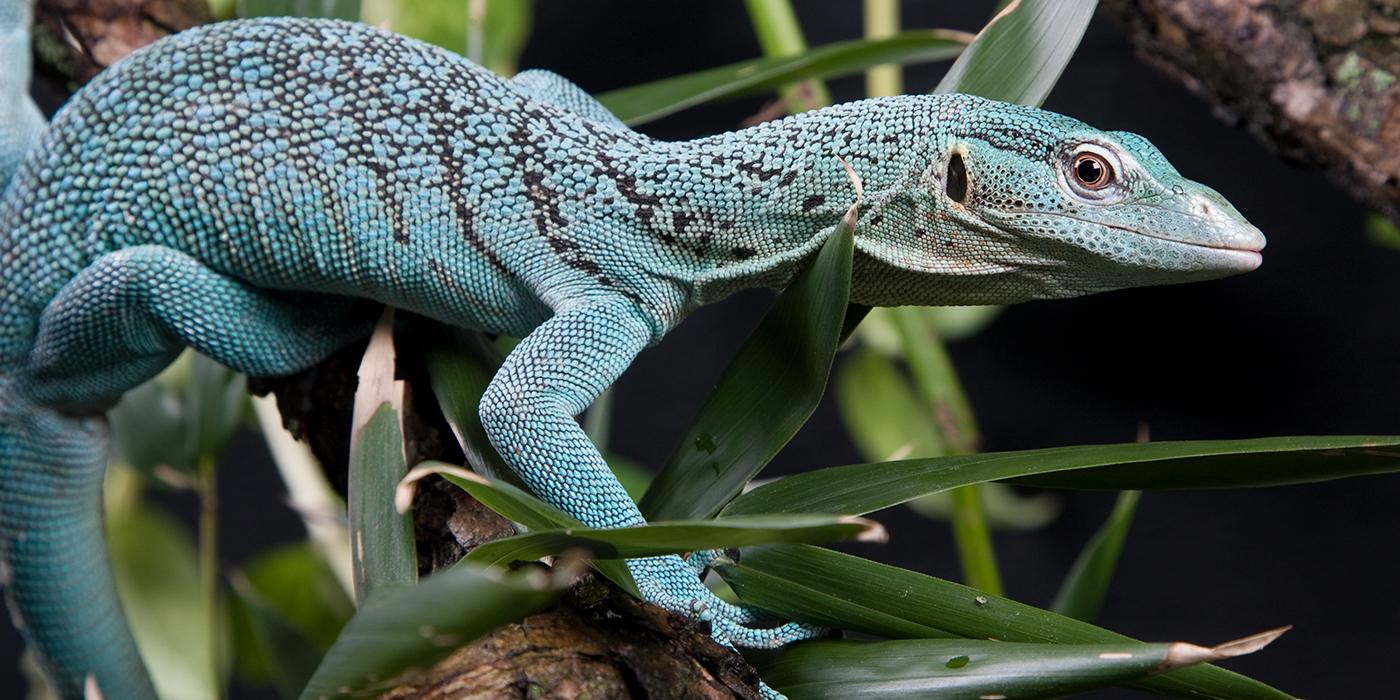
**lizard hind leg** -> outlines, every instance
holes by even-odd
[[[376,309],[370,304],[330,296],[265,292],[217,273],[185,254],[158,245],[127,248],[98,259],[68,283],[42,314],[28,362],[0,381],[0,572],[15,618],[62,698],[84,698],[90,684],[106,698],[154,699],[155,692],[145,672],[118,603],[101,533],[100,502],[106,463],[107,424],[102,412],[127,389],[157,373],[187,344],[245,373],[284,374],[304,368],[369,329]]]

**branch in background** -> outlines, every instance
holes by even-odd
[[[42,55],[38,65],[57,72],[68,81],[81,84],[136,49],[162,37],[213,20],[206,0],[39,0],[36,10],[36,50]]]
[[[1344,191],[1400,221],[1400,17],[1400,7],[1378,0],[1303,0],[1289,3],[1229,2],[1221,0],[1104,0],[1100,6],[1126,30],[1141,58],[1210,102],[1219,117],[1247,128],[1286,157],[1324,170]]]

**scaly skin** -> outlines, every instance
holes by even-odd
[[[782,287],[828,236],[854,195],[837,157],[852,163],[867,187],[856,235],[853,300],[870,305],[1004,303],[1230,275],[1257,267],[1264,239],[1219,194],[1183,178],[1140,136],[1102,132],[1056,114],[959,95],[896,97],[846,104],[731,133],[679,143],[657,142],[629,130],[579,89],[553,74],[533,71],[508,82],[453,54],[366,26],[330,21],[267,19],[210,25],[157,42],[102,74],[72,99],[32,149],[0,202],[0,560],[17,621],[65,698],[79,698],[88,682],[112,699],[154,696],[112,591],[97,514],[105,457],[105,411],[123,392],[159,372],[186,344],[244,373],[268,375],[296,372],[367,332],[382,303],[481,331],[524,337],[493,380],[479,410],[491,442],[537,494],[594,527],[634,525],[644,520],[573,419],[633,361],[696,307],[747,287]],[[775,646],[813,634],[801,625],[758,628],[758,614],[716,600],[678,556],[628,562],[647,599],[710,622],[717,638],[734,646]],[[1087,149],[1112,170],[1106,187],[1088,190],[1074,179],[1075,164]]]

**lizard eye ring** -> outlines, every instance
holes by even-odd
[[[1127,194],[1125,176],[1128,171],[1120,155],[1112,145],[1093,141],[1082,141],[1069,145],[1059,158],[1059,164],[1056,170],[1061,187],[1072,198],[1086,204],[1107,205],[1121,201]]]
[[[1106,159],[1094,153],[1085,152],[1076,156],[1073,162],[1071,170],[1075,179],[1078,184],[1088,190],[1099,190],[1111,184],[1114,178],[1113,168]]]

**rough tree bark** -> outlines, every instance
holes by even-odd
[[[465,646],[384,698],[690,698],[708,700],[757,697],[758,674],[740,656],[714,642],[708,633],[683,617],[631,598],[600,578],[587,574],[565,594],[556,608],[527,618]],[[132,51],[163,36],[213,19],[204,0],[40,0],[36,13],[35,46],[40,85],[35,89],[55,101]],[[311,446],[332,480],[343,488],[348,460],[350,416],[363,342],[343,349],[312,369],[289,377],[251,379],[250,386],[259,393],[275,392],[286,426]],[[450,566],[477,544],[515,533],[509,523],[442,479],[430,478],[419,487],[413,506],[421,575]],[[423,360],[412,351],[420,343],[400,342],[399,374],[407,386],[405,430],[410,460],[437,459],[460,464],[465,461],[431,394]]]
[[[1290,159],[1323,169],[1339,187],[1396,221],[1400,221],[1400,23],[1400,0],[1102,0],[1101,9],[1125,28],[1141,58],[1207,100],[1222,119],[1242,125]]]

